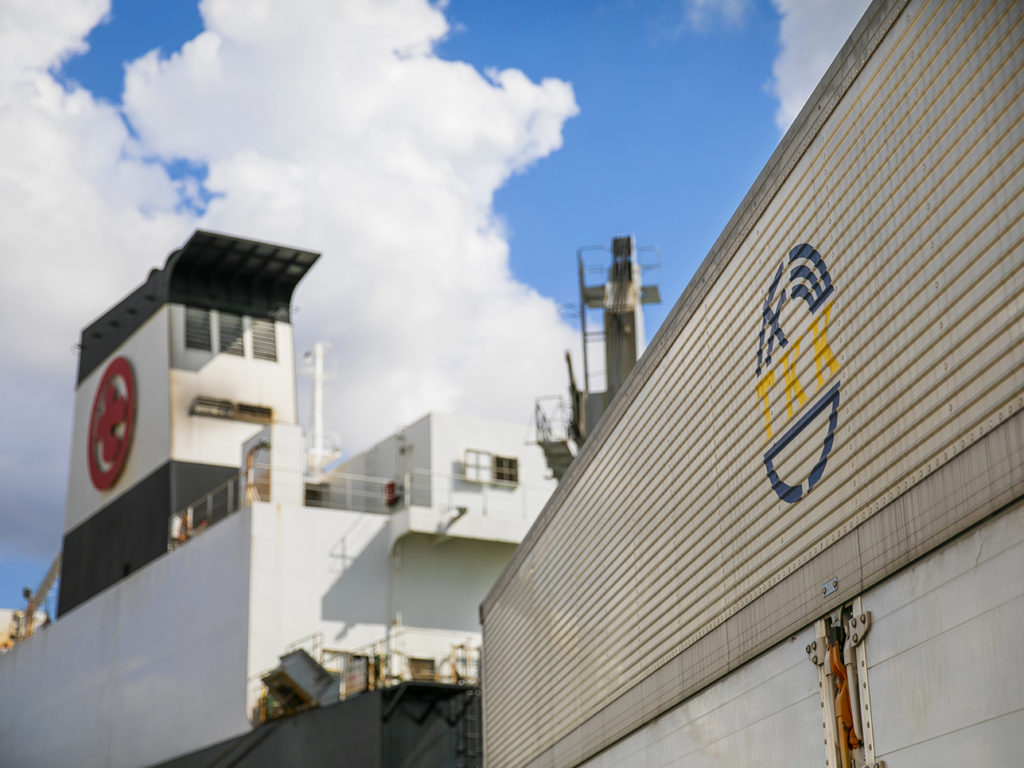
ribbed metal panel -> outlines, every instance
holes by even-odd
[[[259,318],[252,318],[252,336],[253,358],[276,362],[277,355],[275,325],[273,320],[266,320]]]
[[[185,311],[185,348],[211,351],[211,334],[210,311],[206,309],[187,307]]]
[[[241,316],[221,311],[219,315],[219,352],[240,356],[244,356],[243,335],[243,320]]]
[[[702,299],[676,310],[652,346],[657,356],[641,365],[597,436],[484,606],[486,754],[489,766],[568,765],[594,752],[575,729],[597,715],[614,719],[616,733],[649,717],[640,681],[657,671],[938,470],[1024,405],[1024,49],[1024,2],[910,3],[875,2],[845,55],[872,40],[864,68],[839,85],[839,98],[815,133],[795,126],[773,158],[784,177],[762,176],[766,206],[748,225],[718,243],[700,272]],[[805,324],[800,354],[789,341],[790,374],[803,384],[806,405],[791,391],[794,413],[787,419],[782,353],[777,347],[771,406],[775,437],[793,426],[838,382],[840,397],[831,451],[819,483],[797,503],[782,502],[765,474],[766,426],[755,370],[764,301],[779,264],[800,243],[811,243],[825,260],[834,288],[826,335],[839,367],[832,371]],[[717,644],[754,646],[766,618],[743,613],[743,633],[724,633]],[[817,439],[804,441],[787,466],[813,466],[826,434],[819,427]],[[805,129],[829,92],[820,90],[800,118]],[[846,74],[841,64],[830,70],[834,80]],[[793,169],[783,169],[796,144]],[[884,557],[899,561],[898,546]]]

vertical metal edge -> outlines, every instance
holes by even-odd
[[[874,734],[875,730],[872,721],[870,706],[870,687],[868,681],[868,670],[866,649],[870,632],[855,646],[855,655],[857,666],[857,682],[860,687],[859,694],[861,721],[863,725],[863,739],[866,765],[872,766],[877,763]],[[853,603],[854,614],[859,616],[864,613],[861,597],[857,596]]]
[[[824,647],[820,651],[824,656],[823,662],[818,667],[824,736],[825,764],[828,768],[838,768],[837,751],[838,737],[836,731],[836,721],[832,691],[831,672],[827,653]],[[827,637],[827,631],[828,617],[817,619],[814,625],[816,637],[821,638]]]

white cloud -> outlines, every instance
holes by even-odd
[[[0,7],[0,86],[5,88],[18,79],[29,69],[45,70],[59,64],[73,54],[88,50],[83,38],[109,12],[110,0],[5,0]]]
[[[327,384],[328,426],[341,433],[346,450],[356,450],[428,410],[462,410],[527,422],[533,396],[563,389],[562,350],[576,341],[552,302],[512,279],[502,224],[490,207],[494,192],[508,177],[561,147],[563,122],[578,111],[570,85],[557,80],[531,81],[516,69],[483,74],[463,63],[443,61],[431,52],[448,30],[442,10],[422,0],[330,2],[323,0],[204,0],[200,7],[206,30],[166,59],[152,52],[127,67],[123,111],[137,136],[129,135],[119,111],[80,89],[67,91],[46,70],[84,46],[83,39],[107,11],[105,2],[60,2],[70,20],[57,30],[49,13],[5,18],[4,39],[18,42],[4,54],[0,96],[0,202],[10,223],[0,234],[7,281],[0,287],[4,326],[27,329],[0,339],[0,393],[15,401],[28,380],[57,397],[41,424],[25,414],[5,415],[4,434],[26,434],[25,440],[66,457],[74,359],[68,352],[83,327],[135,286],[198,226],[318,250],[324,255],[298,290],[296,324],[299,353],[317,339],[330,339],[339,374]],[[63,485],[62,469],[23,473],[24,445],[0,448],[0,487],[9,489],[35,482]],[[196,198],[195,180],[171,180],[154,158],[185,159],[209,168],[205,186],[215,196],[202,216],[179,204]],[[4,509],[3,518],[27,514],[25,509]]]
[[[780,100],[775,119],[780,130],[784,132],[792,123],[862,16],[871,0],[771,0],[781,16],[779,37],[780,51],[773,65],[772,92]]]
[[[687,24],[694,30],[701,31],[708,29],[718,17],[726,24],[733,25],[739,24],[743,20],[750,0],[684,0],[684,13]]]

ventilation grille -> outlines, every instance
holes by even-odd
[[[210,315],[209,310],[187,307],[185,317],[185,348],[211,351],[211,332]]]
[[[264,423],[268,423],[272,421],[273,412],[270,407],[260,406],[243,403],[237,403],[235,410],[235,417],[240,420]]]
[[[428,658],[409,657],[408,662],[410,677],[413,681],[426,682],[432,682],[436,680],[435,667],[434,659]]]
[[[263,319],[253,318],[252,323],[252,354],[255,359],[276,362],[277,358],[275,326],[274,322]]]
[[[190,410],[190,415],[263,423],[270,423],[273,419],[273,410],[269,407],[200,396],[193,401]]]
[[[227,313],[219,313],[219,347],[221,352],[244,357],[243,336],[243,320],[241,316]]]
[[[234,404],[230,401],[204,397],[198,397],[193,401],[190,412],[193,415],[205,416],[219,418],[233,418],[235,409]]]

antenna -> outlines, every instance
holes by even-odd
[[[323,386],[325,378],[325,354],[330,342],[320,341],[314,344],[311,350],[307,351],[303,358],[312,365],[313,391],[313,425],[307,457],[308,470],[311,475],[319,475],[326,463],[338,457],[340,453],[335,446],[328,450],[325,444],[323,392]]]

